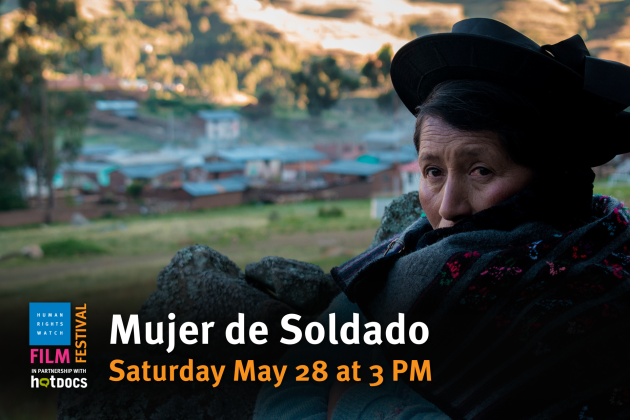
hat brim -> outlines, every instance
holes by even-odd
[[[529,93],[538,92],[542,94],[572,92],[581,90],[584,82],[583,77],[568,67],[560,63],[542,49],[538,52],[502,40],[480,35],[453,33],[444,33],[423,36],[403,46],[393,58],[391,68],[391,77],[393,85],[399,97],[412,114],[416,115],[416,109],[439,83],[449,80],[463,79],[487,81],[510,87],[518,91]]]
[[[531,98],[556,117],[563,113],[569,115],[576,114],[571,119],[580,123],[602,114],[602,109],[608,109],[607,116],[598,127],[603,127],[594,138],[567,138],[556,145],[563,159],[591,166],[598,166],[609,161],[617,154],[630,152],[630,114],[620,112],[618,108],[611,113],[611,103],[583,90],[584,80],[583,76],[556,60],[542,48],[538,51],[488,36],[459,33],[443,33],[423,36],[403,46],[393,58],[391,68],[391,79],[398,96],[410,112],[416,117],[419,107],[437,85],[447,80],[477,80],[490,82],[511,88]],[[608,143],[609,147],[593,148],[591,143],[595,137],[601,142]]]

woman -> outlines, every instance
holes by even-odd
[[[455,25],[451,34],[427,35],[404,46],[392,60],[392,82],[401,100],[417,118],[414,140],[422,175],[418,193],[425,215],[401,233],[330,272],[343,292],[320,319],[334,311],[340,324],[360,311],[363,322],[376,321],[385,326],[404,313],[406,326],[421,320],[430,330],[430,338],[422,345],[342,346],[327,345],[292,349],[279,363],[308,365],[323,359],[331,367],[327,381],[292,383],[281,389],[263,388],[257,400],[256,418],[274,418],[525,419],[630,419],[630,235],[628,209],[614,198],[592,195],[594,175],[591,168],[630,150],[630,125],[624,109],[630,104],[630,68],[620,64],[591,58],[580,36],[542,47],[503,24],[489,19],[468,19]],[[363,371],[362,381],[336,382],[334,367],[343,364],[391,366],[394,360],[430,360],[432,381],[391,382],[391,372],[382,374],[389,382],[370,388],[371,376]]]

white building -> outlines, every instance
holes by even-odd
[[[218,111],[208,110],[198,111],[197,116],[204,121],[204,127],[205,139],[213,141],[236,140],[240,135],[240,115],[233,111],[226,110]]]
[[[97,110],[102,111],[110,112],[114,115],[120,117],[134,119],[132,118],[137,118],[138,114],[137,111],[139,106],[137,102],[133,100],[99,100],[95,102],[95,106]]]
[[[418,191],[421,174],[419,165],[417,161],[414,161],[407,164],[400,166],[399,170],[402,186],[402,190],[403,194],[411,192]]]
[[[617,182],[621,182],[630,183],[630,159],[627,159],[617,166],[615,172],[610,175],[608,179],[608,186],[610,187],[614,186]]]

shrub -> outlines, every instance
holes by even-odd
[[[119,201],[116,198],[111,192],[108,192],[103,195],[99,197],[98,204],[106,205],[109,204],[118,204]]]
[[[274,210],[272,211],[271,211],[268,217],[268,220],[271,222],[277,221],[281,218],[279,213],[275,210]]]
[[[42,244],[41,247],[46,257],[67,257],[79,255],[102,254],[107,252],[105,249],[93,243],[74,239],[66,239],[68,240],[53,241]]]
[[[318,211],[318,217],[326,218],[331,217],[342,217],[344,216],[344,212],[342,208],[337,206],[333,206],[328,209],[325,207],[320,207]]]
[[[134,198],[138,198],[142,194],[143,188],[143,184],[138,182],[134,182],[128,186],[127,187],[126,191],[128,195]]]
[[[112,212],[108,210],[109,211],[104,212],[102,216],[100,217],[103,219],[113,219],[117,217],[112,213]]]

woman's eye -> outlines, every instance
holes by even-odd
[[[492,171],[486,168],[482,167],[478,167],[473,170],[473,174],[475,174],[481,176],[487,176],[493,173],[492,172]]]
[[[428,177],[437,177],[441,175],[441,171],[439,169],[435,168],[429,168],[428,170],[427,168],[426,175]]]

